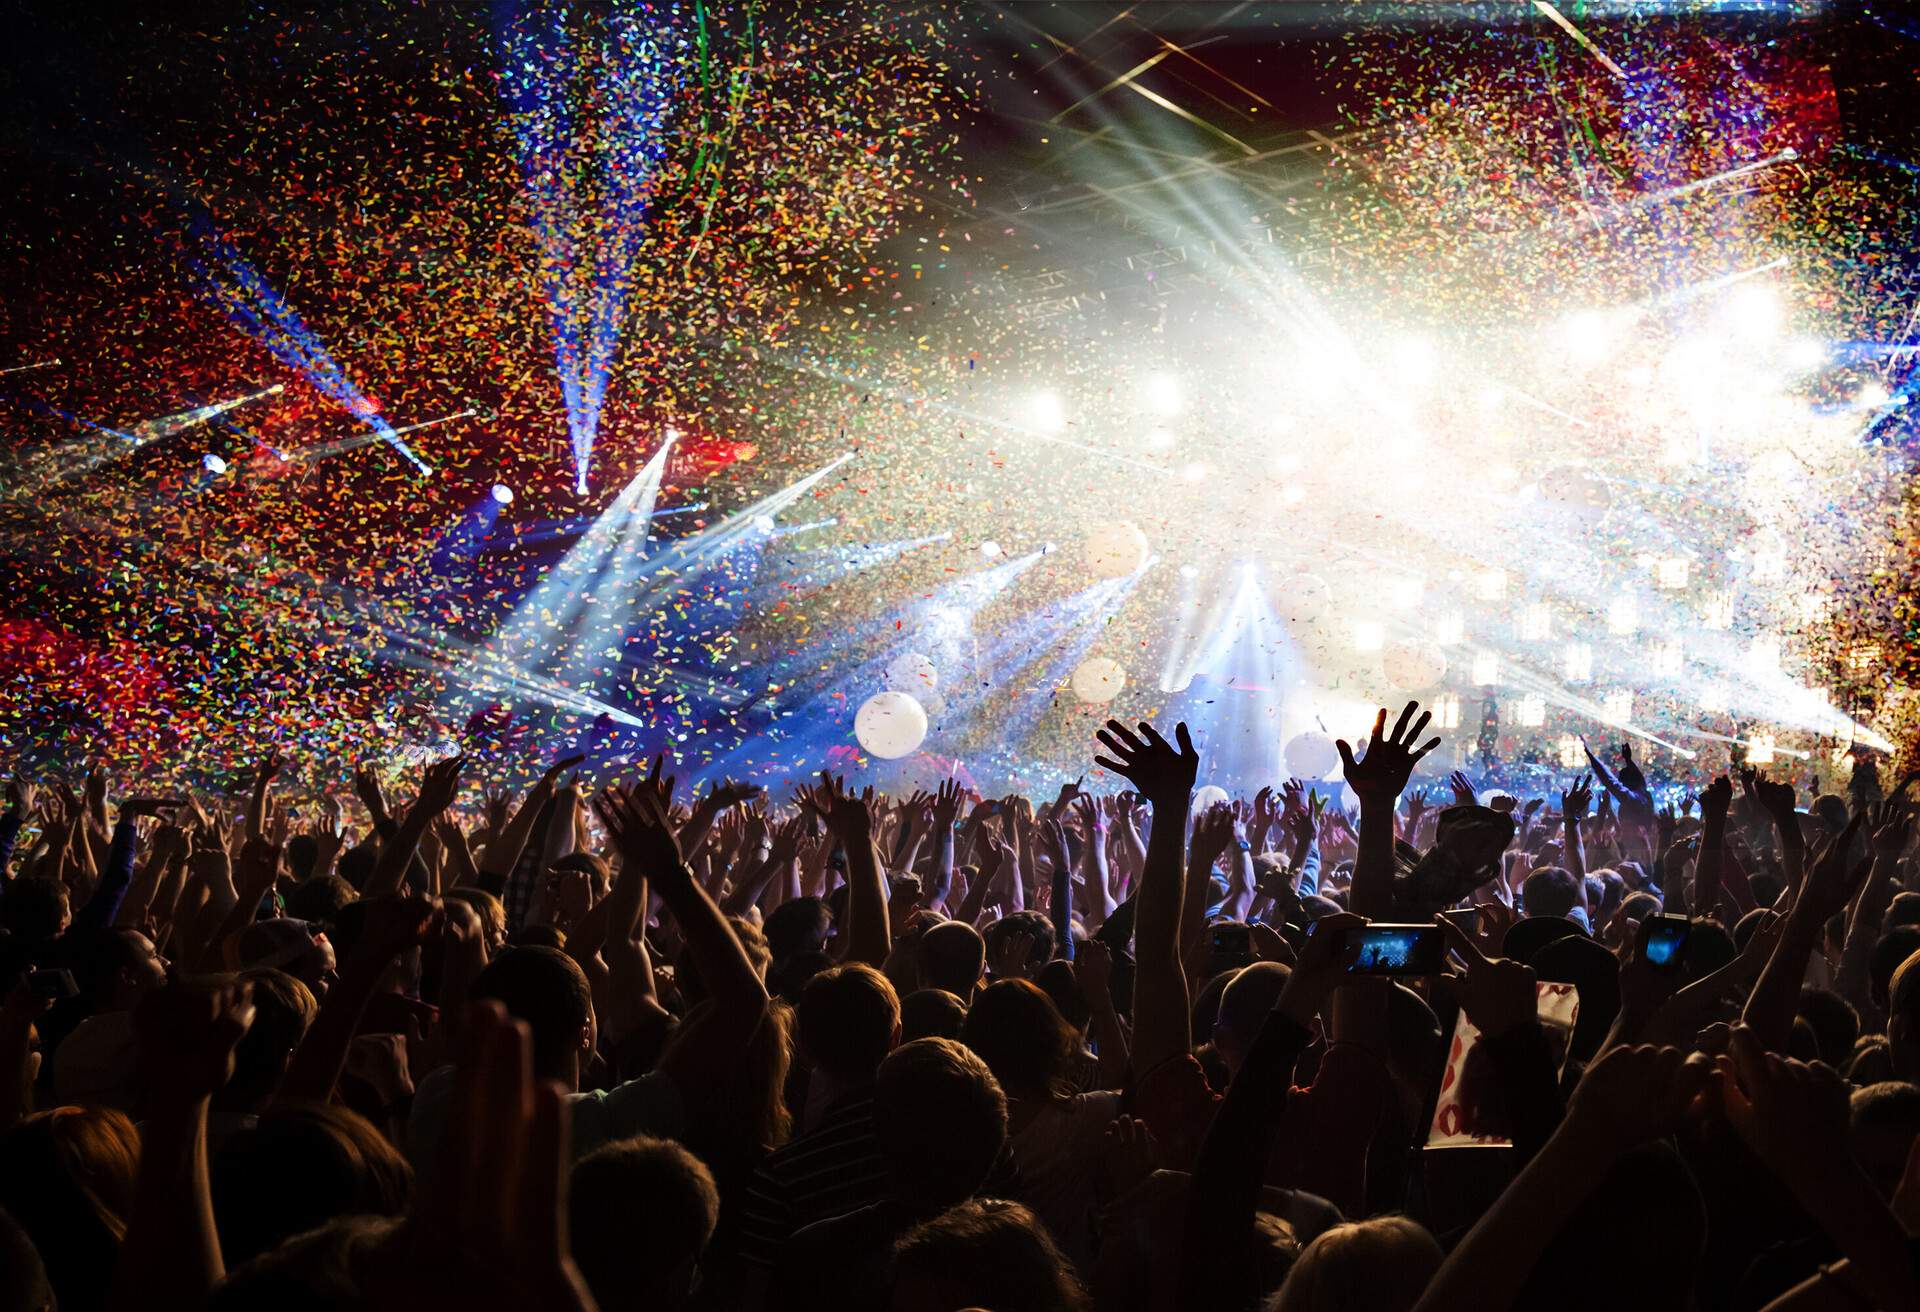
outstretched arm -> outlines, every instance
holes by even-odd
[[[1136,1074],[1145,1074],[1166,1061],[1185,1055],[1191,1048],[1190,999],[1179,950],[1187,823],[1199,759],[1184,723],[1176,725],[1177,749],[1147,723],[1140,723],[1138,736],[1115,719],[1096,736],[1112,755],[1096,757],[1096,763],[1128,779],[1153,808],[1145,866],[1136,900],[1133,1064]]]
[[[419,792],[393,839],[383,846],[374,870],[362,894],[368,897],[397,896],[403,891],[407,873],[420,840],[429,828],[452,803],[458,793],[465,757],[455,756],[436,763],[427,770]]]
[[[1415,744],[1431,720],[1430,712],[1422,712],[1414,719],[1419,704],[1410,700],[1401,713],[1390,736],[1383,735],[1387,711],[1380,709],[1364,757],[1357,758],[1346,740],[1337,740],[1346,781],[1362,804],[1358,849],[1349,897],[1349,909],[1370,919],[1386,919],[1392,912],[1394,862],[1394,821],[1399,797],[1418,762],[1440,744],[1437,736],[1416,749]]]

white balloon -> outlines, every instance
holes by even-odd
[[[1281,581],[1273,594],[1276,613],[1283,622],[1312,623],[1323,619],[1331,604],[1331,594],[1328,584],[1318,576],[1304,572],[1294,574]]]
[[[1120,520],[1102,524],[1094,528],[1086,537],[1084,548],[1087,564],[1095,575],[1102,578],[1124,577],[1143,568],[1149,556],[1149,544],[1143,532],[1131,521]]]
[[[919,702],[907,693],[891,690],[877,694],[866,701],[856,713],[854,728],[856,739],[869,754],[882,759],[895,759],[916,751],[927,736],[928,724],[926,712]]]
[[[1093,657],[1081,663],[1073,672],[1070,686],[1083,703],[1101,704],[1109,701],[1120,692],[1126,682],[1126,672],[1118,662],[1104,657]]]
[[[1197,816],[1205,814],[1214,806],[1230,802],[1229,794],[1222,788],[1216,785],[1206,785],[1196,789],[1191,801],[1191,813]]]
[[[937,668],[931,658],[918,652],[908,651],[895,656],[889,663],[885,672],[885,686],[889,689],[916,695],[933,690],[938,684]]]
[[[1394,641],[1383,650],[1381,659],[1383,675],[1395,688],[1409,692],[1419,692],[1432,687],[1445,678],[1449,665],[1446,652],[1435,644],[1418,638]]]
[[[1333,738],[1316,730],[1296,734],[1283,748],[1283,761],[1291,776],[1303,779],[1318,779],[1330,774],[1341,762]]]

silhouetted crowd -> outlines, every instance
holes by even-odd
[[[590,787],[562,760],[517,796],[476,786],[505,767],[457,757],[426,767],[403,804],[363,769],[347,800],[304,792],[270,753],[236,796],[146,795],[103,772],[7,784],[0,852],[0,1309],[566,1308],[1052,1312],[1214,1309],[1920,1309],[1920,895],[1909,779],[1886,791],[1871,762],[1856,763],[1849,797],[1810,795],[1754,769],[1695,781],[1684,805],[1663,807],[1625,747],[1546,797],[1520,797],[1426,768],[1428,717],[1413,704],[1341,753],[1344,788],[1287,781],[1247,799],[1209,802],[1187,727],[1106,725],[1092,776],[1048,798],[860,791],[830,775],[781,802],[746,784],[681,785],[666,762]]]

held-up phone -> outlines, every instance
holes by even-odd
[[[1639,950],[1642,957],[1650,966],[1662,971],[1678,970],[1683,963],[1686,945],[1692,929],[1692,921],[1685,915],[1663,913],[1646,916],[1641,922],[1639,934]]]
[[[71,972],[63,969],[44,969],[31,972],[26,976],[26,982],[30,990],[40,997],[55,1001],[78,995],[78,990],[75,979]]]
[[[1223,922],[1213,925],[1211,933],[1211,950],[1213,967],[1216,971],[1246,965],[1252,960],[1250,928],[1246,923]]]
[[[1435,976],[1443,973],[1446,940],[1439,926],[1432,924],[1393,924],[1375,923],[1342,931],[1339,947],[1344,948],[1357,942],[1359,950],[1347,972],[1355,974],[1393,977],[1408,976]]]

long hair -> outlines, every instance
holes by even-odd
[[[63,1309],[101,1308],[132,1209],[140,1156],[139,1134],[126,1114],[109,1108],[68,1106],[31,1115],[0,1137],[0,1209],[9,1213],[30,1236],[45,1265],[49,1279]]]

